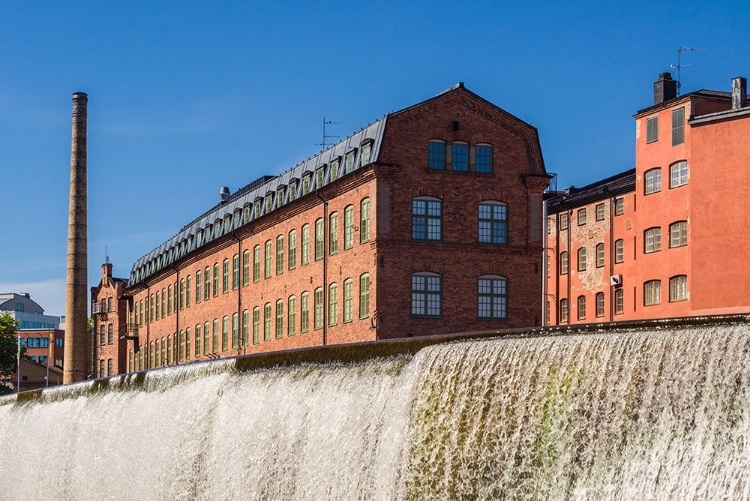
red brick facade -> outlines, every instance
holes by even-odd
[[[112,276],[113,264],[107,263],[102,266],[102,277],[99,286],[91,288],[93,328],[91,348],[91,357],[93,367],[89,368],[94,377],[102,377],[125,372],[127,358],[126,341],[123,337],[126,333],[126,325],[127,301],[122,299],[126,281]]]
[[[223,234],[207,242],[197,234],[212,234],[213,213],[184,229],[172,245],[137,262],[124,296],[130,301],[128,334],[138,339],[127,343],[128,360],[119,373],[195,360],[327,344],[351,343],[378,339],[538,325],[541,321],[542,194],[548,183],[536,130],[459,85],[432,99],[387,116],[372,143],[356,144],[350,165],[348,153],[340,158],[342,170],[334,178],[332,162],[305,173],[329,181],[304,194],[301,179],[290,178],[287,172],[267,185],[283,191],[295,184],[298,194],[277,205],[267,198],[276,192],[261,192],[255,204],[269,202],[262,215],[242,220],[239,207],[233,221],[228,214]],[[323,228],[323,254],[316,257],[316,226]],[[307,262],[303,263],[305,227],[309,230]],[[290,236],[296,240],[291,264]],[[247,213],[257,214],[259,207],[246,206]]]

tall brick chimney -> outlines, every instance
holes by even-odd
[[[68,242],[66,296],[66,312],[63,384],[85,380],[87,373],[86,359],[87,321],[87,184],[87,94],[81,92],[73,93],[72,134]]]
[[[673,99],[677,96],[677,82],[673,80],[669,72],[661,72],[658,79],[654,84],[654,105],[661,104],[666,101]]]

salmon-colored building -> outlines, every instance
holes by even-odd
[[[636,169],[579,189],[574,188],[549,194],[547,201],[547,248],[545,254],[548,270],[545,292],[547,324],[582,323],[746,312],[750,311],[750,274],[743,265],[746,233],[750,218],[739,194],[750,185],[750,109],[747,102],[746,78],[732,80],[732,93],[703,90],[677,96],[677,84],[668,73],[662,73],[654,86],[654,105],[636,112]]]
[[[536,129],[458,84],[433,98],[385,116],[280,175],[265,176],[232,193],[222,188],[220,203],[185,225],[177,234],[135,262],[123,294],[109,295],[118,288],[102,286],[92,292],[95,303],[107,299],[106,319],[97,317],[97,329],[118,328],[109,316],[120,313],[117,298],[123,299],[128,309],[127,322],[119,320],[122,330],[110,346],[107,335],[100,339],[99,374],[113,374],[205,359],[294,348],[456,332],[540,325],[542,305],[543,193],[549,182]]]

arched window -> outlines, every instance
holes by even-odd
[[[568,299],[566,298],[560,300],[560,321],[563,322],[568,322],[569,316],[569,308]]]
[[[300,332],[305,333],[309,331],[309,293],[306,291],[301,294],[300,301]]]
[[[646,195],[662,191],[661,190],[661,168],[654,168],[649,170],[644,173],[644,192]]]
[[[578,256],[578,271],[585,271],[587,266],[586,253],[586,247],[582,247],[577,250]]]
[[[296,230],[291,230],[288,235],[288,269],[292,270],[296,268],[297,246],[297,234]]]
[[[343,322],[347,323],[352,321],[353,291],[353,280],[349,278],[344,281],[343,313]]]
[[[596,266],[597,268],[604,267],[605,263],[605,248],[603,243],[600,243],[596,245]]]
[[[644,235],[644,253],[649,253],[656,252],[661,250],[661,227],[653,227],[645,230]]]
[[[615,263],[622,263],[624,260],[624,240],[622,239],[617,239],[615,242]]]
[[[687,221],[678,221],[673,223],[669,227],[669,233],[670,237],[669,244],[670,248],[678,247],[687,245]]]
[[[107,328],[108,330],[107,339],[107,343],[109,344],[113,344],[114,338],[113,328],[113,324],[109,323]]]
[[[563,251],[560,255],[560,274],[563,275],[568,274],[568,253],[567,251]]]
[[[439,274],[428,272],[412,273],[411,280],[411,312],[412,316],[438,317],[442,315],[442,278]]]
[[[253,310],[253,344],[258,344],[260,337],[260,308],[256,306]]]
[[[359,285],[360,285],[359,294],[359,318],[362,319],[369,317],[370,277],[368,273],[364,273],[366,274],[361,275]]]
[[[338,253],[338,212],[334,212],[329,215],[329,254],[334,255]]]
[[[243,286],[248,286],[250,282],[250,251],[246,249],[243,253],[243,270],[242,272]]]
[[[337,284],[333,283],[329,285],[328,304],[328,325],[333,326],[337,324],[337,307],[338,303]]]
[[[314,292],[314,330],[322,329],[323,325],[323,287],[317,287]]]
[[[249,337],[250,318],[250,314],[249,310],[245,309],[242,315],[242,347],[246,347],[248,343]]]
[[[586,318],[586,298],[583,294],[577,297],[578,314],[577,318],[580,320]]]
[[[446,142],[442,140],[430,140],[428,144],[428,168],[436,170],[444,170],[446,162]]]
[[[370,208],[370,198],[363,198],[360,203],[360,243],[364,243],[369,241],[370,235],[370,230],[369,232],[370,224],[369,216]]]
[[[475,146],[475,153],[476,173],[493,173],[493,145],[480,143]]]
[[[284,308],[284,302],[281,298],[276,301],[275,322],[275,338],[279,339],[283,338],[283,330]]]
[[[507,318],[507,278],[495,275],[485,275],[478,278],[478,317],[485,319],[503,319]]]
[[[353,248],[353,207],[354,206],[350,205],[344,208],[344,249],[347,250]]]
[[[605,300],[604,293],[600,292],[596,294],[596,316],[598,317],[602,317],[604,316],[605,304]]]
[[[234,313],[232,317],[232,348],[237,350],[240,346],[239,329],[239,313]]]
[[[225,315],[222,319],[222,326],[221,347],[222,351],[226,351],[229,347],[229,317]]]
[[[266,303],[264,306],[264,341],[271,341],[271,336],[272,308],[271,303]]]
[[[670,189],[685,185],[687,184],[688,180],[688,166],[687,161],[681,160],[670,165]]]
[[[452,171],[468,172],[469,168],[469,144],[464,142],[453,142],[451,146]]]
[[[661,280],[652,280],[644,283],[644,305],[646,306],[660,304],[661,302]]]
[[[677,275],[669,279],[669,301],[672,302],[683,301],[688,299],[687,281],[687,275]]]
[[[287,317],[287,336],[294,336],[296,332],[296,296],[293,295],[288,298]]]
[[[279,275],[283,273],[284,269],[284,239],[283,235],[278,235],[276,239],[276,274]]]

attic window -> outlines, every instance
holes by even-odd
[[[279,208],[283,205],[284,201],[284,189],[285,188],[281,187],[277,190],[276,199],[276,207]]]
[[[370,161],[372,143],[369,142],[362,145],[361,149],[360,158],[360,162],[361,166],[369,165]]]
[[[273,195],[268,193],[265,197],[265,213],[268,214],[273,208]]]
[[[340,162],[338,159],[330,163],[330,170],[329,168],[330,173],[329,177],[331,181],[332,181],[336,180],[339,176],[339,166]]]
[[[289,200],[290,202],[296,199],[297,197],[297,182],[295,181],[290,181],[289,188]]]
[[[237,209],[234,213],[233,220],[233,228],[236,229],[241,225],[242,213],[241,209]]]
[[[243,211],[243,219],[242,224],[246,224],[250,221],[252,212],[252,205],[248,204],[244,206]]]
[[[323,167],[316,169],[316,189],[318,189],[322,188],[324,180],[325,171],[324,167]]]
[[[261,199],[257,199],[254,203],[254,216],[256,219],[261,216],[262,203]]]
[[[302,179],[302,196],[306,195],[310,192],[311,176],[312,175],[305,175]]]
[[[345,171],[347,174],[353,171],[354,169],[354,162],[356,154],[356,149],[346,154],[345,161]]]
[[[196,247],[200,247],[202,245],[203,241],[203,231],[201,230],[199,230],[196,235]]]

